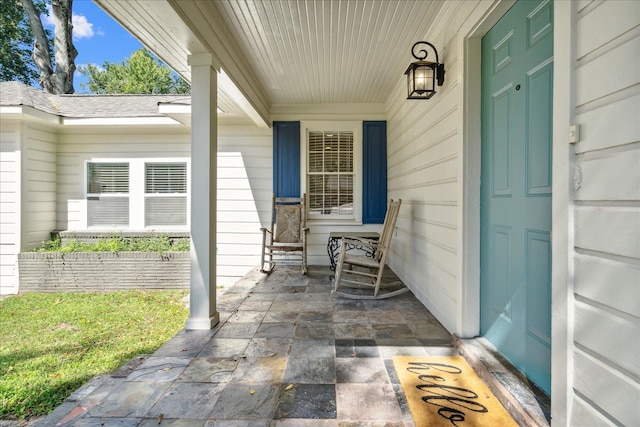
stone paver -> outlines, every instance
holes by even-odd
[[[312,267],[304,277],[298,270],[277,269],[269,277],[256,273],[242,280],[217,298],[221,321],[212,331],[181,331],[154,354],[133,359],[118,375],[97,377],[70,396],[67,401],[37,425],[76,427],[105,426],[239,427],[281,426],[391,426],[406,427],[414,425],[391,361],[394,355],[454,355],[449,334],[410,292],[386,300],[366,301],[334,297],[328,267]]]

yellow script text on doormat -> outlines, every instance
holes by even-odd
[[[488,388],[461,356],[416,357],[412,356],[394,356],[393,362],[415,423],[417,427],[468,427],[483,426],[518,427],[515,422]]]

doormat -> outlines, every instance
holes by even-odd
[[[446,427],[485,426],[518,427],[516,423],[501,404],[462,356],[417,357],[413,356],[394,356],[393,362],[416,426],[421,427]]]

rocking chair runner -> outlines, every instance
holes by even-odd
[[[262,245],[261,272],[270,274],[277,264],[288,265],[301,265],[302,275],[307,273],[307,253],[306,244],[308,229],[305,222],[306,215],[305,208],[306,195],[300,198],[277,198],[273,195],[272,199],[271,222],[271,229],[261,228],[263,234]],[[269,267],[265,270],[265,264]]]
[[[383,275],[385,264],[401,203],[401,199],[396,201],[390,200],[385,218],[382,232],[379,241],[374,241],[362,239],[343,238],[336,270],[335,283],[335,294],[348,298],[359,299],[382,299],[401,294],[409,290],[403,284],[401,288],[384,293],[379,293],[380,289],[395,286],[401,282],[382,284]],[[375,251],[373,258],[365,256],[347,254],[347,244],[370,248]],[[350,293],[338,292],[341,286],[352,288],[374,288],[373,296],[359,293]]]

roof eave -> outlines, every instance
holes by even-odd
[[[45,112],[30,106],[22,105],[17,105],[13,106],[0,106],[0,116],[4,119],[18,119],[35,122],[38,122],[56,126],[61,125],[61,117],[58,115]]]
[[[177,126],[183,126],[183,123],[170,117],[94,117],[88,118],[66,117],[62,119],[62,125],[67,126],[168,126],[172,125]]]
[[[264,91],[258,84],[259,79],[251,69],[247,60],[242,56],[241,51],[213,3],[205,2],[162,0],[94,0],[97,4],[173,69],[191,83],[191,70],[188,64],[188,56],[199,54],[213,54],[216,64],[225,72],[220,74],[218,89],[230,95],[223,98],[232,100],[257,126],[265,128],[271,125],[269,103]],[[224,111],[235,109],[223,106]]]

